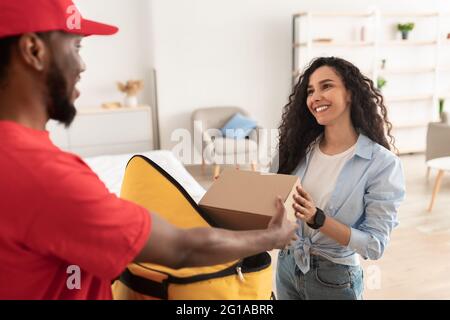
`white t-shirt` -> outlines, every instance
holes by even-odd
[[[343,167],[348,160],[354,155],[356,144],[343,152],[335,155],[326,155],[320,150],[319,143],[320,139],[315,145],[312,151],[311,157],[302,182],[302,186],[306,192],[308,192],[314,201],[317,208],[325,208],[335,188],[338,176],[341,172]],[[305,224],[303,235],[309,237],[318,231],[310,228]]]

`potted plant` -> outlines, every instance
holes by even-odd
[[[439,115],[442,115],[440,114],[444,111],[444,107],[445,99],[443,98],[439,98]]]
[[[397,28],[401,33],[403,41],[408,39],[408,35],[410,31],[412,31],[414,27],[414,23],[410,22],[409,23],[399,24],[398,23]]]
[[[118,89],[122,92],[126,94],[124,105],[126,107],[137,107],[138,105],[138,101],[137,94],[142,90],[143,86],[143,81],[141,80],[130,80],[125,83],[126,84],[120,83],[122,82],[117,83]]]
[[[377,88],[381,91],[382,89],[387,83],[386,79],[382,77],[378,77],[377,80]]]
[[[447,123],[448,119],[448,115],[444,110],[445,99],[443,98],[439,98],[438,103],[439,101],[439,116],[442,123]]]

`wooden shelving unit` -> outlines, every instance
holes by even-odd
[[[440,67],[438,71],[439,72],[450,72],[450,66],[445,66],[447,67]]]
[[[431,94],[429,95],[420,95],[400,96],[385,96],[384,99],[388,102],[408,102],[417,101],[432,100],[434,97],[435,96]]]
[[[360,59],[364,54],[364,59],[370,66],[361,66],[355,63],[365,75],[371,78],[376,85],[378,77],[401,79],[405,82],[409,81],[407,77],[432,77],[432,88],[428,94],[418,94],[419,90],[411,89],[410,94],[389,95],[385,94],[385,103],[388,108],[405,108],[405,119],[390,119],[394,124],[395,131],[401,133],[398,140],[407,140],[402,149],[402,141],[398,141],[400,153],[420,152],[425,150],[425,134],[427,123],[437,120],[437,107],[439,98],[445,98],[450,99],[450,92],[439,86],[442,75],[450,74],[450,59],[440,50],[450,45],[450,41],[446,36],[441,28],[443,18],[450,19],[450,13],[428,12],[381,12],[376,9],[369,12],[326,12],[322,11],[302,12],[293,15],[292,20],[292,85],[296,82],[304,66],[315,57],[329,51],[349,49],[352,53],[361,52]],[[430,29],[428,38],[422,39],[401,40],[389,39],[386,34],[388,23],[397,20],[419,21],[426,24],[431,23],[435,24],[435,29]],[[408,50],[434,50],[426,52],[435,59],[429,62],[429,66],[423,66],[419,63],[408,66],[396,64],[394,60],[388,61],[388,67],[381,68],[381,60],[386,57],[386,52],[399,50],[408,54]],[[356,26],[365,25],[370,27],[373,35],[370,39],[362,37],[348,40],[339,38],[339,28],[335,26],[337,21],[344,21],[350,23],[354,20]],[[320,19],[321,24],[329,25],[330,34],[313,34],[313,24]],[[412,104],[419,105],[424,114],[430,114],[428,118],[418,115],[414,120],[408,105]],[[408,134],[416,131],[417,136],[419,131],[424,132],[419,140]],[[447,56],[450,52],[446,48]],[[406,121],[411,117],[411,122]],[[320,49],[321,54],[317,54]]]
[[[393,69],[395,68],[389,69],[385,69],[379,70],[379,76],[398,75],[418,74],[431,73],[432,73],[436,71],[436,67],[431,67],[429,68],[411,68],[405,69],[407,68],[401,69]]]
[[[331,42],[315,41],[313,40],[314,45],[317,46],[323,47],[332,46],[337,46],[356,47],[373,46],[375,42],[366,42],[346,41],[329,41]],[[305,42],[301,42],[299,43],[295,43],[294,46],[297,47],[304,47],[308,45],[309,44]]]
[[[404,129],[409,128],[420,128],[425,126],[429,123],[427,122],[414,122],[410,123],[395,123],[392,125],[396,128]]]
[[[423,13],[415,12],[385,12],[387,13],[382,13],[381,16],[385,18],[421,18],[434,17],[438,17],[440,13],[434,12],[427,12]],[[445,14],[440,14],[443,15]]]
[[[429,46],[436,45],[438,41],[434,40],[424,40],[420,41],[404,40],[393,40],[391,41],[381,42],[380,46],[414,46],[412,47],[419,46]]]
[[[344,17],[359,17],[363,18],[365,17],[369,17],[373,14],[370,12],[343,12],[337,13],[322,11],[318,11],[314,12],[302,12],[295,14],[294,13],[294,18],[296,18],[304,16],[308,16],[308,15],[316,17],[337,17],[335,16]]]

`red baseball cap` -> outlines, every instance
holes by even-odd
[[[117,27],[84,19],[74,4],[72,0],[0,0],[0,38],[19,35],[30,32],[38,32],[61,31],[84,36],[95,35],[112,35],[118,31]]]

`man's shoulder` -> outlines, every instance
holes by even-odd
[[[4,170],[8,170],[12,171],[18,176],[27,176],[30,183],[34,181],[42,185],[59,182],[60,179],[70,174],[85,173],[91,172],[90,169],[80,157],[74,154],[66,152],[53,145],[49,145],[41,146],[37,144],[31,145],[20,145],[12,146],[4,145],[0,147],[0,164]]]

